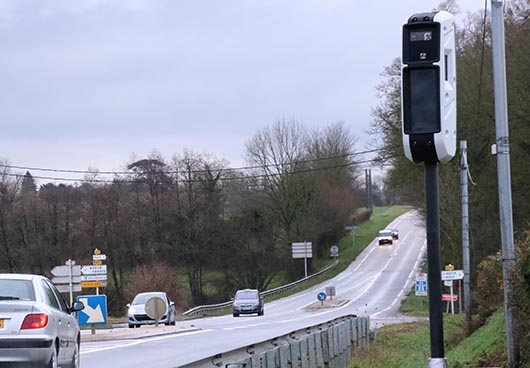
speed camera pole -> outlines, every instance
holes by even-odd
[[[406,157],[416,163],[425,163],[426,227],[428,270],[429,310],[431,354],[429,361],[429,368],[446,368],[447,364],[444,352],[442,289],[441,276],[441,260],[439,206],[437,168],[438,162],[446,163],[454,157],[456,150],[456,69],[455,46],[455,27],[454,18],[450,13],[442,11],[437,13],[421,13],[412,15],[403,27],[402,84],[402,110],[403,144]]]
[[[426,217],[428,267],[429,313],[431,344],[431,356],[433,361],[443,359],[442,364],[429,365],[435,367],[445,367],[444,341],[443,330],[443,309],[441,281],[440,238],[439,211],[439,204],[437,172],[437,162],[429,163],[425,162],[425,169]]]

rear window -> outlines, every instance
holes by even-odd
[[[31,301],[35,301],[35,293],[32,281],[28,280],[1,279],[0,279],[0,301],[13,300]]]

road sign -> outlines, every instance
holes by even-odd
[[[102,260],[100,261],[106,260],[106,255],[104,254],[94,254],[93,256],[93,260]]]
[[[105,274],[101,275],[83,275],[81,276],[81,280],[82,282],[95,281],[106,281],[107,279],[107,275]]]
[[[442,301],[451,301],[451,294],[442,294]],[[458,300],[458,296],[457,294],[453,294],[452,297],[452,301],[455,302]]]
[[[448,287],[452,287],[453,285],[453,280],[445,280],[444,283],[444,285]]]
[[[146,301],[145,306],[145,312],[150,318],[154,319],[156,323],[166,314],[167,310],[167,304],[162,298],[158,297],[151,297]]]
[[[79,265],[72,265],[72,267],[71,267],[67,265],[61,265],[59,266],[55,266],[51,271],[51,273],[55,276],[69,276],[71,271],[72,276],[80,276],[81,274],[81,266]]]
[[[358,227],[354,225],[352,226],[345,226],[344,230],[345,229],[347,231],[355,230],[359,228]]]
[[[418,296],[427,296],[428,289],[427,278],[427,274],[425,273],[419,273],[416,277],[415,291],[415,295]]]
[[[72,276],[72,278],[71,278],[68,276],[59,276],[57,277],[53,277],[51,280],[53,284],[69,284],[71,281],[74,285],[76,283],[80,283],[81,281],[81,276]]]
[[[297,243],[292,243],[292,258],[312,258],[312,242],[295,242]]]
[[[79,292],[82,290],[81,285],[82,284],[77,283],[76,284],[72,284],[72,288],[70,291],[70,285],[68,284],[61,284],[55,285],[59,292],[66,293],[71,292],[69,291],[75,292]]]
[[[332,256],[337,256],[339,252],[339,248],[335,245],[334,245],[330,247],[330,252]]]
[[[83,275],[87,275],[106,274],[107,272],[107,265],[85,265],[81,267],[81,272]]]
[[[79,325],[96,324],[107,324],[107,306],[106,295],[85,295],[83,296],[78,296],[76,300],[84,303],[85,308],[78,312],[78,319]]]
[[[92,264],[95,265],[102,265],[103,263],[103,261],[101,260],[93,260]]]
[[[81,282],[81,287],[83,288],[102,287],[106,287],[106,281],[84,281],[86,282]]]
[[[317,299],[320,301],[324,301],[325,300],[327,296],[326,293],[323,292],[319,292],[317,295]]]
[[[427,285],[427,281],[421,280],[416,280],[415,289],[415,295],[418,296],[427,296],[428,287]]]
[[[464,278],[464,274],[463,270],[452,270],[450,271],[441,271],[441,278],[443,281],[448,280],[460,280]]]

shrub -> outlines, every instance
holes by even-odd
[[[182,299],[182,294],[177,288],[176,279],[177,281],[177,272],[166,264],[161,262],[155,263],[139,266],[134,269],[129,283],[127,287],[126,295],[129,302],[137,294],[142,292],[159,291],[163,291],[167,293],[171,300],[175,302],[175,303],[178,312],[186,307],[188,303]]]

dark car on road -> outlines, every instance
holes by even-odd
[[[399,230],[396,228],[390,228],[392,237],[394,240],[398,240],[399,238]]]
[[[74,302],[70,307],[50,280],[43,276],[27,274],[0,274],[0,367],[38,367],[55,368],[59,367],[80,368],[80,329],[76,318],[72,313],[82,310],[84,306],[82,302]]]
[[[238,290],[235,295],[233,299],[233,316],[237,317],[241,314],[252,314],[256,313],[260,316],[264,314],[264,306],[263,299],[258,290],[254,289],[245,289],[243,290]]]

